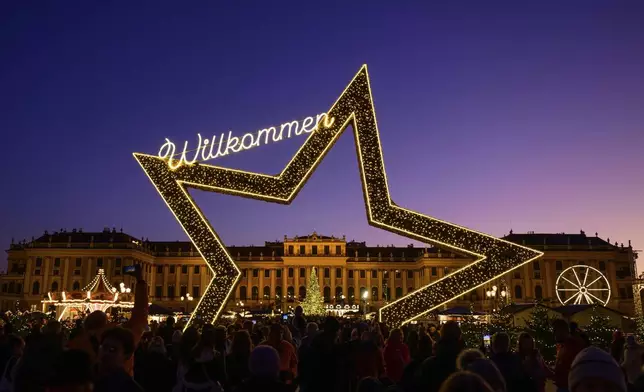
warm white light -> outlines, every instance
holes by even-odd
[[[185,300],[184,296],[181,296],[181,301],[184,301]]]
[[[364,291],[362,297],[365,301],[368,297],[368,291]]]
[[[495,293],[497,291],[497,287],[495,284],[492,288],[492,289]]]
[[[504,297],[507,295],[506,291],[504,290],[502,291],[501,292],[501,296]]]

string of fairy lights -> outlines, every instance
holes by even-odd
[[[139,154],[135,156],[210,267],[215,271],[215,277],[204,294],[194,313],[214,321],[221,311],[240,276],[240,272],[215,232],[194,203],[185,188],[188,187],[285,204],[291,202],[349,124],[354,129],[359,165],[369,224],[414,239],[448,248],[473,256],[477,260],[457,271],[383,307],[380,311],[380,320],[390,325],[397,326],[412,320],[541,256],[540,252],[483,234],[400,207],[391,201],[381,147],[367,69],[364,65],[327,113],[330,123],[318,125],[282,172],[274,176],[201,164],[184,165],[170,171],[169,161],[155,156]]]

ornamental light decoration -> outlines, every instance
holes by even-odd
[[[191,325],[196,316],[214,322],[221,313],[240,278],[241,272],[221,240],[188,192],[188,188],[210,191],[283,204],[290,204],[345,129],[350,125],[353,130],[368,224],[416,240],[446,248],[473,257],[473,262],[384,306],[379,312],[380,320],[392,326],[397,326],[411,321],[470,291],[474,290],[513,270],[542,256],[542,252],[487,235],[398,206],[391,199],[383,158],[367,67],[363,66],[324,116],[318,119],[316,127],[283,170],[277,176],[220,167],[202,163],[178,162],[173,156],[164,157],[135,153],[135,157],[159,193],[199,252],[214,275],[186,326]]]

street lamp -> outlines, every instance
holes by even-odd
[[[364,307],[363,314],[366,314],[367,309],[366,308],[366,302],[368,298],[368,292],[366,289],[362,294],[363,305]]]
[[[185,309],[186,313],[190,313],[189,310],[189,302],[193,300],[193,297],[188,293],[187,292],[185,296],[181,296],[181,301],[185,301]]]

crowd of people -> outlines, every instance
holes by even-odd
[[[416,324],[394,329],[376,321],[307,317],[298,306],[292,319],[255,321],[241,319],[224,326],[203,325],[184,328],[171,317],[160,324],[147,322],[147,285],[139,278],[135,292],[135,306],[129,321],[113,326],[106,314],[98,311],[89,314],[67,334],[58,321],[51,320],[44,325],[36,324],[25,340],[12,333],[10,324],[5,325],[0,338],[0,369],[4,369],[0,383],[0,392],[20,391],[39,392],[128,392],[132,391],[165,392],[217,392],[221,391],[314,392],[433,392],[472,391],[497,392],[544,392],[549,379],[562,392],[616,391],[644,391],[644,379],[641,374],[644,349],[630,336],[617,335],[612,349],[608,352],[590,345],[581,332],[563,320],[555,320],[551,327],[557,343],[557,358],[552,366],[543,360],[530,333],[521,333],[514,348],[509,335],[502,332],[492,336],[490,347],[466,348],[458,322],[449,321],[440,326]]]

